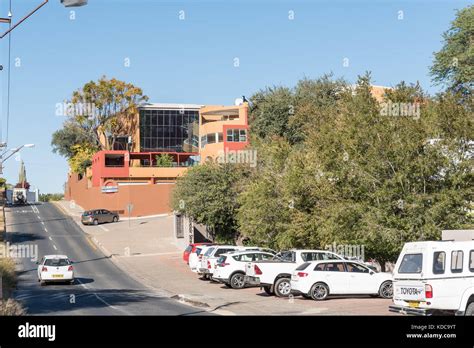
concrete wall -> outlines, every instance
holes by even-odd
[[[121,216],[128,217],[127,205],[130,203],[134,206],[130,216],[133,217],[171,213],[170,201],[174,183],[166,183],[131,186],[119,186],[118,192],[112,193],[101,193],[101,187],[87,187],[87,178],[83,177],[80,181],[77,175],[73,174],[69,176],[69,178],[66,189],[65,196],[65,200],[74,200],[75,203],[87,210],[97,208],[107,209],[113,211],[118,211]]]

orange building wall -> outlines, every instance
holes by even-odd
[[[65,200],[73,200],[77,204],[86,210],[101,208],[119,212],[121,216],[128,217],[127,206],[131,201],[134,207],[130,216],[134,217],[161,214],[167,214],[172,212],[170,200],[175,183],[166,183],[150,185],[128,186],[120,186],[117,193],[101,193],[101,187],[87,187],[87,178],[83,178],[82,180],[78,180],[78,176],[74,174],[69,176],[66,191]]]

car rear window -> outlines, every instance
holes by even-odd
[[[434,252],[433,257],[433,274],[444,274],[445,270],[446,253],[441,251],[442,252]]]
[[[220,256],[217,261],[218,264],[222,264],[225,263],[225,262],[227,258],[226,256]]]
[[[47,266],[51,266],[58,267],[71,265],[68,259],[46,259],[44,265]]]
[[[189,252],[187,253],[191,252],[192,248],[193,248],[192,245],[188,245],[188,246],[185,250],[185,252]]]
[[[305,270],[310,264],[309,262],[306,262],[302,264],[296,268],[296,270],[301,271],[301,270]]]
[[[454,273],[458,273],[462,272],[463,268],[463,251],[457,250],[459,251],[452,251],[451,256],[451,272]]]
[[[199,256],[202,250],[202,248],[197,247],[195,250],[196,255],[198,255]]]
[[[415,254],[406,254],[404,255],[401,263],[398,270],[398,273],[421,273],[422,270],[423,256],[420,252]]]

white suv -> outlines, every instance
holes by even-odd
[[[197,273],[199,273],[199,270],[201,263],[202,258],[205,253],[210,247],[214,247],[216,245],[200,245],[195,248],[195,251],[190,253],[189,257],[188,264],[192,272]]]
[[[247,262],[254,262],[274,259],[275,255],[271,253],[262,251],[239,251],[237,252],[222,254],[217,261],[215,267],[213,274],[213,279],[222,283],[234,289],[240,289],[244,287],[245,283],[244,279],[245,275],[245,266]]]
[[[238,250],[239,248],[238,246],[226,245],[215,245],[206,249],[206,251],[203,255],[201,259],[200,265],[198,267],[198,274],[203,275],[207,279],[211,278],[214,270],[217,259],[223,254],[234,251]]]

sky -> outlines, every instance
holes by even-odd
[[[278,85],[293,86],[302,78],[316,78],[328,72],[355,83],[357,76],[371,70],[374,85],[393,86],[401,81],[418,82],[432,95],[441,88],[432,85],[428,70],[435,52],[442,48],[442,33],[448,29],[457,11],[473,2],[454,0],[369,0],[198,0],[176,1],[146,0],[89,0],[89,5],[79,8],[65,8],[56,0],[50,2],[12,32],[10,110],[8,132],[6,111],[8,51],[8,38],[0,39],[0,63],[5,67],[0,73],[1,140],[6,141],[8,133],[8,148],[34,142],[35,148],[26,148],[5,163],[4,175],[10,183],[17,183],[20,160],[25,162],[28,180],[32,186],[44,193],[62,192],[67,179],[68,167],[66,160],[53,152],[50,144],[52,133],[60,128],[66,118],[56,115],[56,107],[85,83],[103,76],[118,78],[141,87],[152,102],[232,105],[235,99],[244,95],[248,97],[264,87]],[[12,0],[14,23],[43,0]],[[0,17],[7,17],[9,0],[0,0]],[[8,25],[0,24],[0,29],[6,29]]]

